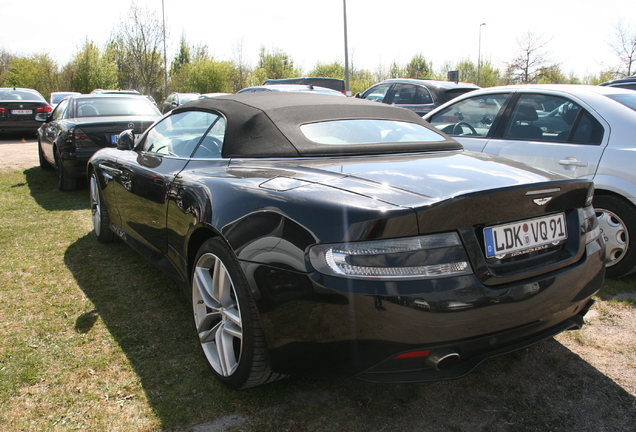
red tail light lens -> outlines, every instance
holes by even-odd
[[[69,131],[66,142],[70,144],[75,146],[75,148],[84,148],[95,147],[95,145],[91,139],[78,127],[74,127]]]
[[[397,359],[420,358],[426,357],[430,354],[430,350],[421,350],[419,351],[414,351],[403,353],[393,358]]]
[[[47,113],[52,112],[52,108],[50,105],[47,105],[40,107],[36,109],[36,113]]]

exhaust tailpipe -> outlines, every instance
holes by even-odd
[[[426,360],[426,364],[434,368],[439,371],[447,369],[453,366],[458,363],[460,359],[460,355],[452,349],[447,348],[443,348],[433,352],[428,356]]]

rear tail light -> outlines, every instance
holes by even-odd
[[[36,109],[36,113],[48,113],[52,112],[52,107],[49,105],[44,105],[46,106],[39,107]]]
[[[77,148],[81,148],[96,147],[95,143],[78,127],[74,127],[69,131],[66,143]]]
[[[0,108],[0,114],[6,114],[7,112],[8,111],[4,108]]]

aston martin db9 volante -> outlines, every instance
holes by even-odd
[[[103,147],[115,147],[116,139],[123,130],[132,129],[136,132],[141,133],[162,115],[146,97],[137,95],[103,94],[93,94],[89,95],[72,95],[61,101],[51,113],[36,114],[36,120],[42,122],[38,132],[38,149],[40,168],[45,169],[56,169],[58,189],[64,191],[76,190],[77,178],[85,178],[87,162],[94,152]]]
[[[593,184],[587,180],[566,178],[490,155],[469,152],[413,112],[363,100],[301,93],[267,92],[200,99],[176,108],[139,136],[124,130],[115,148],[101,149],[89,160],[88,171],[94,233],[102,243],[121,239],[183,284],[190,298],[201,348],[218,380],[232,389],[260,385],[290,374],[355,378],[375,382],[426,381],[463,376],[485,359],[525,347],[568,329],[579,328],[604,278],[604,248],[592,206]]]

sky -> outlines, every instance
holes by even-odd
[[[550,59],[561,66],[562,72],[583,78],[620,63],[609,44],[616,41],[615,27],[622,18],[626,27],[636,31],[636,4],[631,0],[613,0],[610,7],[600,7],[597,0],[537,0],[526,2],[503,0],[457,0],[453,1],[395,0],[381,2],[373,0],[346,0],[349,61],[355,67],[375,71],[381,66],[388,68],[394,61],[403,66],[420,53],[438,69],[445,63],[468,59],[476,63],[480,52],[482,60],[500,68],[518,52],[517,39],[531,31],[549,41],[547,49]],[[233,1],[203,0],[137,0],[137,5],[155,12],[161,21],[163,4],[167,34],[167,53],[170,62],[178,49],[182,34],[190,45],[208,45],[208,51],[217,60],[234,60],[241,45],[244,61],[253,66],[258,60],[259,48],[284,51],[306,75],[317,63],[344,62],[344,35],[343,0],[251,0]],[[111,35],[128,16],[132,0],[28,0],[0,0],[0,48],[17,55],[50,54],[61,66],[69,62],[87,39],[103,47]]]

